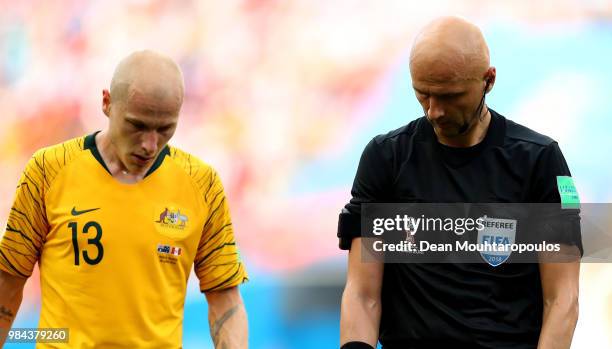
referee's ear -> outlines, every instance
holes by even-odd
[[[496,68],[492,66],[487,69],[487,71],[484,76],[485,84],[485,93],[488,93],[492,90],[496,80]]]

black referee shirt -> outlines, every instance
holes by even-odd
[[[509,120],[491,109],[491,122],[485,138],[477,145],[467,148],[452,148],[439,143],[432,127],[423,116],[398,129],[376,137],[367,145],[362,155],[351,192],[352,198],[341,214],[338,233],[341,249],[349,249],[352,238],[360,236],[360,209],[362,203],[402,202],[447,203],[459,202],[474,203],[549,203],[560,202],[556,181],[556,176],[570,176],[570,172],[557,143],[550,138]],[[379,339],[385,349],[434,348],[536,348],[542,323],[543,302],[538,264],[505,264],[495,267],[482,263],[478,264],[385,264],[381,298],[382,310]]]

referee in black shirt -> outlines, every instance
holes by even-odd
[[[549,203],[561,202],[556,180],[559,176],[571,179],[569,170],[557,142],[511,121],[486,106],[485,96],[494,86],[497,70],[490,66],[488,47],[479,28],[460,17],[443,17],[430,23],[417,36],[410,57],[410,69],[414,91],[426,115],[401,128],[376,137],[367,145],[362,155],[352,190],[352,198],[340,215],[338,235],[341,249],[349,249],[347,283],[342,297],[341,316],[341,348],[372,348],[380,341],[385,349],[476,348],[569,348],[578,317],[579,259],[568,263],[503,264],[496,267],[485,264],[388,264],[362,261],[360,217],[361,204],[382,202]]]

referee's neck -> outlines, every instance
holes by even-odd
[[[479,144],[484,140],[488,131],[491,121],[491,114],[488,108],[485,107],[483,111],[484,115],[481,117],[477,117],[472,121],[472,125],[463,133],[452,136],[446,136],[435,132],[438,142],[444,145],[452,147],[463,148],[471,147]]]

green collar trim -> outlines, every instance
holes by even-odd
[[[86,136],[84,140],[84,150],[90,150],[95,159],[101,164],[106,171],[110,174],[110,171],[106,165],[98,149],[95,141],[95,137],[100,131],[95,132]],[[162,150],[151,167],[144,176],[146,177],[151,174],[161,166],[163,162],[165,157],[170,155],[170,148],[166,145]]]

